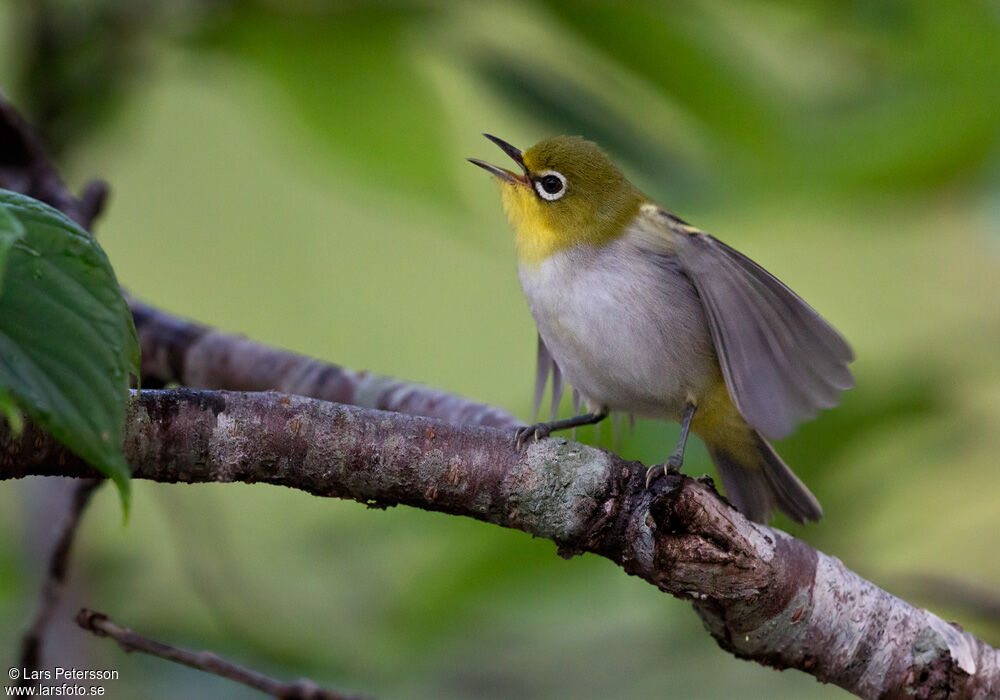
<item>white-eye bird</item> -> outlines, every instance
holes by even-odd
[[[500,183],[504,208],[515,233],[521,284],[539,332],[536,408],[551,370],[553,377],[553,404],[558,403],[564,376],[584,400],[590,413],[521,428],[516,436],[519,446],[527,437],[543,438],[556,430],[597,423],[614,410],[682,423],[678,446],[665,465],[654,465],[647,471],[647,487],[665,469],[680,468],[689,431],[702,438],[718,470],[729,500],[750,519],[765,523],[776,507],[798,522],[820,519],[823,510],[815,497],[775,452],[767,440],[787,437],[799,423],[838,403],[840,392],[853,386],[851,348],[832,326],[785,285],[747,257],[670,213],[633,186],[597,145],[582,138],[561,136],[545,140],[523,152],[502,140],[486,134],[520,166],[521,174],[475,159],[468,160],[494,174]]]

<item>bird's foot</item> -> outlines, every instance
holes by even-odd
[[[553,427],[551,423],[543,422],[517,428],[514,435],[515,446],[520,450],[527,441],[533,437],[536,442],[541,439],[548,437],[552,433]]]
[[[654,481],[660,476],[666,474],[680,474],[679,470],[683,463],[683,457],[674,453],[665,464],[654,464],[647,469],[646,478],[646,487],[649,488]]]

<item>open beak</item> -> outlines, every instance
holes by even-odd
[[[529,171],[523,160],[522,152],[512,145],[496,137],[489,134],[482,134],[488,139],[498,146],[519,165],[524,174],[518,175],[509,170],[488,163],[479,159],[469,158],[466,160],[486,170],[495,176],[503,180],[516,184],[520,184],[524,185],[528,184],[528,179]]]

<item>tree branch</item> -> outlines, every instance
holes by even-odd
[[[301,680],[291,684],[284,683],[247,668],[231,663],[211,652],[205,651],[197,652],[175,647],[141,636],[126,628],[120,627],[104,614],[84,608],[80,610],[75,619],[81,628],[98,636],[112,638],[125,652],[140,652],[241,683],[282,700],[362,700],[356,696],[348,696],[321,688],[311,681]]]
[[[748,521],[719,496],[710,482],[670,473],[651,491],[644,487],[644,467],[604,451],[554,437],[532,444],[523,452],[515,449],[509,432],[353,407],[280,394],[175,390],[142,392],[131,404],[124,447],[135,477],[165,482],[262,482],[300,489],[314,495],[354,499],[378,507],[402,504],[476,518],[554,540],[563,556],[593,551],[678,598],[689,599],[720,646],[740,657],[778,668],[797,668],[866,698],[978,698],[1000,695],[1000,652],[958,628],[891,595],[848,570],[841,562],[782,532]],[[0,480],[36,474],[92,477],[95,471],[31,425],[18,439],[0,432]]]
[[[63,182],[58,172],[49,159],[40,141],[29,126],[8,101],[0,98],[0,187],[31,196],[60,210],[88,231],[100,214],[106,201],[108,189],[103,181],[95,180],[88,183],[79,198],[73,196]]]
[[[160,387],[173,382],[191,388],[254,391],[271,390],[376,409],[437,418],[459,424],[470,424],[512,429],[525,424],[507,411],[422,385],[364,372],[358,372],[287,351],[271,348],[238,335],[225,333],[204,325],[174,317],[134,299],[129,299],[142,351],[141,371],[143,386]]]

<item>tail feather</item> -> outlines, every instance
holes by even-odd
[[[763,523],[768,521],[776,507],[798,523],[803,523],[808,520],[817,521],[822,517],[822,509],[816,498],[784,462],[769,443],[762,437],[754,433],[751,449],[738,457],[725,449],[714,445],[709,445],[709,451],[717,468],[728,498],[738,510],[752,520]]]
[[[731,459],[727,453],[719,452],[712,450],[711,454],[716,466],[728,499],[740,512],[753,521],[765,523],[770,519],[774,509],[774,500],[762,471],[757,469],[749,470]]]

